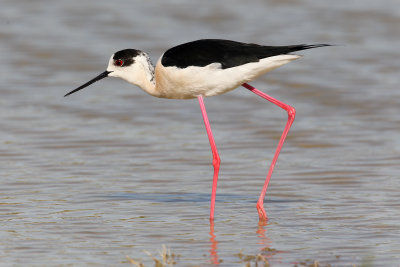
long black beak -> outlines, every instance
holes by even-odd
[[[63,97],[65,97],[78,91],[90,85],[95,82],[107,77],[111,71],[105,71],[99,75],[86,83],[75,89],[68,93]]]

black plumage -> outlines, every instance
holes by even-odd
[[[133,49],[125,49],[115,53],[113,57],[113,60],[122,60],[122,64],[117,66],[123,67],[127,67],[131,65],[135,62],[134,59],[134,58],[142,53],[144,53],[139,50]]]
[[[180,68],[185,68],[191,66],[203,67],[212,63],[220,63],[222,69],[230,68],[252,62],[257,62],[261,59],[307,49],[325,46],[330,46],[326,44],[304,45],[306,44],[283,46],[264,46],[256,44],[238,42],[229,40],[213,39],[203,39],[179,45],[168,50],[164,53],[161,62],[164,67],[173,66]]]

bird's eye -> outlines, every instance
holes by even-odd
[[[116,60],[115,60],[114,64],[117,66],[121,67],[122,65],[123,67],[124,61],[120,59]]]

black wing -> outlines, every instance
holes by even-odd
[[[203,39],[179,45],[168,50],[164,54],[161,61],[163,66],[175,66],[179,68],[185,68],[189,66],[197,66],[202,67],[214,63],[220,63],[222,68],[223,69],[230,68],[252,62],[257,62],[261,59],[278,55],[286,54],[297,51],[318,47],[329,46],[328,44],[305,45],[305,44],[285,46],[265,46],[254,44],[243,43],[229,40],[211,39]]]

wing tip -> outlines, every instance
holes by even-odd
[[[322,47],[333,46],[335,45],[329,44],[312,44],[310,45],[304,44],[300,45],[298,45],[302,47],[301,51],[302,50],[317,48]]]

